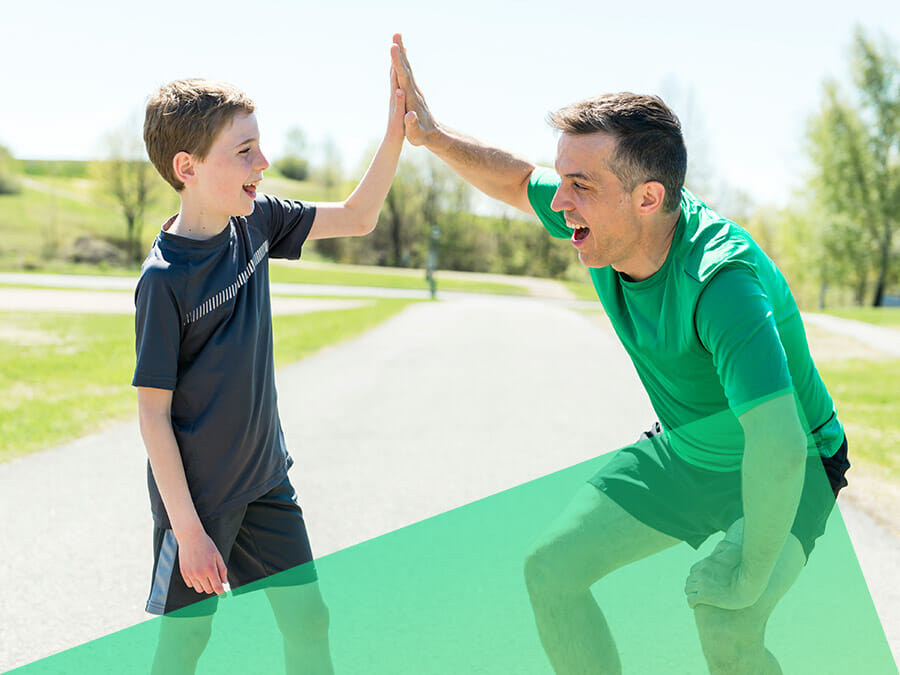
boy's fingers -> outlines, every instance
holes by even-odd
[[[220,554],[217,558],[217,569],[220,581],[223,585],[228,583],[227,573],[227,569],[223,559]]]

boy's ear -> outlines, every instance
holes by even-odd
[[[172,161],[175,175],[181,182],[187,185],[193,183],[196,178],[195,164],[193,156],[185,151],[181,151],[174,156]]]

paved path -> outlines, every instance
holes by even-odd
[[[315,553],[320,556],[573,464],[630,441],[652,418],[649,404],[621,347],[602,325],[557,303],[515,298],[473,297],[415,305],[367,334],[278,372],[278,385],[285,432],[296,463],[292,475],[305,508]],[[141,621],[151,562],[143,451],[134,422],[62,447],[0,465],[0,505],[5,549],[0,561],[0,671]],[[841,508],[896,653],[900,643],[899,598],[900,547],[881,527],[843,501]],[[614,381],[616,386],[603,389],[594,384]]]
[[[896,357],[900,357],[900,329],[879,326],[863,322],[816,313],[802,313],[804,322],[819,326],[829,331],[850,337],[870,347]]]
[[[120,314],[134,314],[134,295],[132,291],[99,290],[67,290],[63,292],[57,289],[35,288],[0,288],[0,311],[29,312],[58,312]],[[273,295],[271,299],[273,315],[296,314],[317,311],[348,309],[364,305],[372,301],[343,299],[286,297]],[[0,326],[0,336],[3,330]]]

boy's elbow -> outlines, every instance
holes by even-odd
[[[356,236],[364,236],[370,234],[375,230],[377,223],[377,216],[363,219],[359,223],[357,232],[355,232]]]

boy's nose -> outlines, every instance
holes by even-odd
[[[266,169],[270,166],[269,162],[261,151],[258,156],[257,168],[262,171]]]

